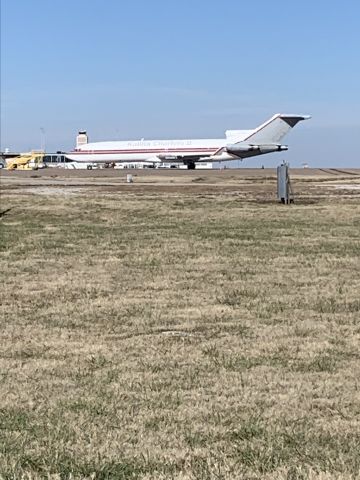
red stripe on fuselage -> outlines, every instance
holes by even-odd
[[[127,154],[136,153],[136,154],[140,153],[144,154],[149,153],[163,153],[168,154],[180,152],[186,153],[193,152],[197,153],[204,152],[208,153],[217,151],[219,148],[173,148],[169,149],[145,149],[111,150],[80,150],[69,152],[71,154]]]

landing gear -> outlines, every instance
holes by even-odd
[[[195,166],[195,162],[188,161],[186,164],[187,165],[187,169],[192,170],[196,168]]]

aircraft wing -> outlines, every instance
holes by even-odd
[[[172,154],[161,154],[157,155],[158,159],[164,162],[169,162],[167,163],[175,162],[179,163],[180,162],[186,163],[201,162],[213,162],[218,161],[217,155],[218,155],[225,151],[224,147],[219,149],[219,150],[215,152],[208,155],[204,154],[195,155],[193,154],[171,155]]]
[[[182,162],[186,163],[187,162],[203,162],[216,161],[216,159],[213,155],[209,156],[189,154],[190,155],[163,155],[161,154],[157,156],[158,159],[164,162],[169,162],[167,163],[175,162],[177,163]]]

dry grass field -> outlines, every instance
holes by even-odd
[[[247,479],[360,479],[360,200],[360,176],[327,173],[296,175],[294,185],[298,194],[295,204],[286,206],[275,203],[275,173],[196,172],[138,174],[133,185],[124,184],[124,173],[83,172],[73,176],[52,172],[3,172],[1,180],[1,275],[0,410],[0,479],[153,479]]]

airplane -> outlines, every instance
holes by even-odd
[[[74,150],[66,154],[67,159],[78,162],[99,163],[132,162],[144,162],[155,165],[162,162],[173,162],[185,164],[188,169],[195,169],[195,162],[219,162],[242,159],[274,152],[280,152],[288,150],[288,146],[282,144],[282,140],[289,131],[299,122],[311,118],[309,115],[275,114],[272,118],[253,130],[226,130],[224,139],[160,140],[110,141],[81,144]]]

